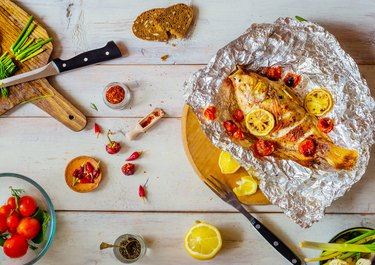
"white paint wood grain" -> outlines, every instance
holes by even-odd
[[[204,65],[125,65],[100,65],[81,69],[60,75],[50,79],[52,85],[82,111],[86,116],[93,117],[142,117],[152,110],[156,107],[161,107],[166,111],[169,117],[181,117],[184,102],[183,97],[184,82],[197,70],[204,67]],[[102,97],[102,90],[107,83],[117,81],[123,82],[129,86],[133,93],[133,100],[129,108],[121,111],[109,109],[103,102]],[[45,117],[48,115],[31,104],[26,104],[18,107],[2,117]],[[375,65],[360,65],[360,71],[366,79],[371,90],[372,95],[375,95]],[[99,110],[98,112],[90,108],[90,102],[95,103]]]
[[[375,32],[373,27],[375,20],[375,2],[362,0],[354,3],[350,0],[310,0],[297,2],[292,0],[275,1],[271,0],[264,0],[260,2],[255,0],[239,0],[232,3],[225,1],[207,0],[181,1],[193,5],[196,15],[193,27],[189,38],[181,41],[173,41],[169,44],[144,41],[136,38],[131,31],[132,24],[136,17],[143,11],[158,7],[166,7],[176,2],[168,0],[149,1],[111,0],[104,1],[94,0],[90,1],[54,0],[26,0],[14,2],[34,14],[44,23],[55,40],[55,55],[65,59],[83,51],[104,45],[109,40],[114,40],[122,43],[126,48],[128,56],[108,63],[113,64],[205,64],[216,52],[220,48],[237,37],[253,23],[273,22],[279,17],[293,17],[297,15],[318,23],[325,27],[336,36],[345,50],[354,57],[357,63],[368,64],[375,64]],[[169,59],[164,62],[159,58],[166,54],[170,55]],[[171,43],[176,43],[177,47],[172,47]]]
[[[1,120],[0,141],[0,150],[6,150],[1,153],[0,172],[16,172],[31,177],[46,189],[58,210],[152,211],[234,211],[214,195],[200,180],[191,167],[184,153],[181,138],[181,126],[180,119],[174,118],[164,119],[147,133],[135,141],[129,141],[120,133],[113,137],[123,143],[123,148],[119,155],[110,155],[106,153],[105,148],[107,141],[103,133],[97,140],[93,130],[93,123],[97,122],[105,129],[129,131],[136,123],[137,119],[127,118],[103,118],[89,119],[88,126],[83,132],[75,133],[58,124],[51,118],[9,118]],[[103,180],[97,191],[86,194],[81,194],[71,191],[65,183],[64,172],[66,164],[73,158],[82,155],[90,155],[102,161],[104,176]],[[375,213],[375,202],[371,199],[375,191],[375,150],[372,150],[372,156],[368,170],[362,180],[358,183],[342,198],[337,201],[326,212],[353,213]],[[145,150],[144,156],[133,162],[139,166],[135,176],[124,176],[121,172],[121,167],[129,155],[136,150]],[[139,185],[144,183],[149,177],[149,202],[144,204],[137,194]],[[259,206],[250,208],[251,211],[281,211],[275,206]]]
[[[264,264],[285,265],[290,264],[279,254],[260,236],[246,219],[240,214],[227,214],[187,213],[183,214],[167,213],[90,213],[58,212],[57,217],[57,228],[56,237],[50,249],[40,263],[44,265],[59,264],[79,265],[86,264],[120,264],[115,258],[111,249],[100,251],[99,246],[102,241],[112,243],[120,235],[126,233],[133,233],[142,235],[145,239],[148,249],[146,255],[138,264],[179,264],[183,265],[202,264],[240,264],[255,265]],[[312,257],[319,255],[319,251],[302,249],[298,249],[298,243],[303,240],[326,242],[336,234],[345,229],[358,226],[375,227],[375,215],[328,215],[320,222],[305,230],[299,227],[282,214],[259,214],[255,216],[274,232],[293,250],[301,257],[307,256]],[[213,260],[207,261],[199,261],[192,258],[184,251],[183,240],[184,235],[195,220],[205,221],[213,224],[220,229],[223,239],[223,248]]]

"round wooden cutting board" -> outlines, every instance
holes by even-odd
[[[201,128],[197,118],[191,108],[187,105],[185,105],[182,116],[182,136],[184,148],[188,158],[198,176],[203,180],[210,175],[214,176],[224,183],[231,187],[232,189],[237,186],[236,181],[238,181],[244,176],[249,175],[246,170],[241,167],[238,171],[232,174],[222,174],[218,165],[218,161],[221,150],[214,146],[206,136]],[[240,201],[245,204],[252,205],[260,205],[271,204],[259,189],[256,193],[250,196],[243,196],[239,197]]]

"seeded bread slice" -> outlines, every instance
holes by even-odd
[[[184,37],[190,26],[193,18],[193,9],[187,5],[180,3],[167,8],[156,18],[157,26],[160,31],[164,30],[175,36],[180,39]]]
[[[165,42],[168,40],[168,36],[167,31],[161,28],[156,25],[156,19],[162,14],[165,9],[163,8],[156,8],[144,12],[137,17],[132,26],[132,30],[135,36],[139,38],[144,40],[157,41],[161,41]]]

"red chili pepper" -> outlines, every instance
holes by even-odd
[[[94,125],[94,131],[97,136],[98,137],[101,132],[101,130],[100,126],[96,123]]]
[[[141,197],[143,199],[147,199],[147,194],[146,187],[147,189],[148,178],[146,182],[144,185],[140,185],[139,188],[138,193],[139,197]]]
[[[141,151],[135,151],[137,152],[133,152],[126,160],[127,161],[132,161],[137,159],[141,156],[143,152]]]
[[[133,175],[135,172],[135,165],[131,163],[127,163],[123,165],[121,169],[124,175],[128,175],[126,176]]]
[[[109,141],[109,144],[106,145],[106,149],[107,153],[111,154],[115,154],[119,152],[121,150],[121,146],[118,142],[114,141],[111,140],[109,136],[111,133],[110,129],[107,134],[107,137]]]

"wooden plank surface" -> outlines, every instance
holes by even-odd
[[[67,264],[71,265],[92,264],[118,264],[111,250],[100,251],[99,246],[102,241],[112,243],[120,235],[126,233],[133,233],[142,235],[145,239],[148,249],[145,256],[138,264],[179,264],[183,265],[200,264],[241,264],[254,265],[265,264],[286,265],[290,264],[280,255],[252,228],[250,223],[240,214],[222,213],[211,214],[199,213],[186,213],[182,214],[168,213],[94,213],[58,212],[57,217],[57,228],[56,237],[49,251],[40,263],[45,264]],[[299,249],[298,244],[301,240],[320,241],[327,241],[337,233],[347,228],[359,226],[375,227],[375,220],[374,215],[327,215],[322,221],[311,228],[304,230],[293,223],[284,214],[258,214],[257,218],[273,231],[299,255],[313,257],[318,255],[319,251]],[[220,229],[223,239],[223,248],[214,260],[207,261],[200,261],[192,259],[185,251],[183,245],[183,236],[195,220],[208,221]]]
[[[33,13],[45,23],[58,44],[55,48],[55,55],[68,58],[79,52],[101,46],[110,39],[122,42],[127,48],[129,56],[125,58],[109,62],[111,64],[199,64],[205,64],[216,52],[220,48],[237,37],[253,23],[271,23],[279,17],[293,17],[297,15],[319,23],[335,35],[346,51],[354,57],[358,64],[375,64],[375,32],[373,27],[375,14],[375,1],[360,0],[354,3],[350,0],[308,0],[301,2],[290,0],[275,1],[271,0],[265,0],[261,2],[254,0],[237,0],[228,10],[228,1],[209,0],[181,1],[187,3],[191,3],[195,8],[196,15],[191,36],[187,40],[179,41],[174,41],[169,44],[142,41],[136,38],[131,31],[132,22],[143,11],[157,7],[166,7],[176,2],[168,0],[143,1],[95,0],[90,1],[54,0],[25,0],[15,2],[29,11]],[[165,63],[159,57],[169,53],[170,57]],[[171,44],[176,42],[177,46],[173,48]]]
[[[183,86],[185,81],[196,71],[205,65],[100,65],[81,69],[50,78],[51,84],[56,88],[84,113],[88,117],[142,117],[152,110],[156,107],[160,107],[164,109],[169,117],[181,117],[184,102],[183,97]],[[118,81],[123,82],[129,86],[133,93],[134,99],[129,108],[121,111],[113,110],[106,107],[102,99],[102,90],[109,82]],[[36,108],[32,104],[28,104],[9,113],[6,117],[42,117],[47,116],[44,112]],[[360,71],[366,79],[371,90],[372,95],[375,95],[375,65],[360,65]],[[99,110],[98,112],[90,108],[90,102],[95,103]]]
[[[93,130],[93,121],[101,125],[104,129],[123,130],[127,131],[135,125],[137,118],[101,118],[89,119],[89,123],[86,129],[79,133],[71,132],[50,118],[9,118],[0,120],[2,125],[0,132],[0,150],[6,150],[6,155],[1,155],[0,172],[17,172],[33,178],[47,190],[58,210],[76,210],[137,211],[141,210],[154,211],[234,211],[219,199],[204,185],[190,166],[183,149],[181,137],[181,121],[177,118],[170,118],[164,119],[147,133],[135,141],[129,141],[120,133],[113,137],[123,143],[123,150],[117,155],[110,155],[106,153],[105,148],[107,141],[103,134],[97,139]],[[73,158],[82,155],[89,155],[101,160],[104,172],[102,183],[95,192],[84,194],[75,193],[69,189],[64,180],[64,172],[66,164]],[[375,149],[373,149],[369,167],[363,179],[353,187],[351,191],[328,208],[326,212],[357,213],[375,213],[375,201],[371,199],[375,191]],[[135,176],[124,176],[120,169],[128,155],[135,150],[145,150],[145,155],[134,163],[140,166]],[[149,178],[150,183],[149,190],[150,201],[144,204],[138,197],[138,185],[143,183]],[[251,211],[281,211],[275,206],[251,206]]]

